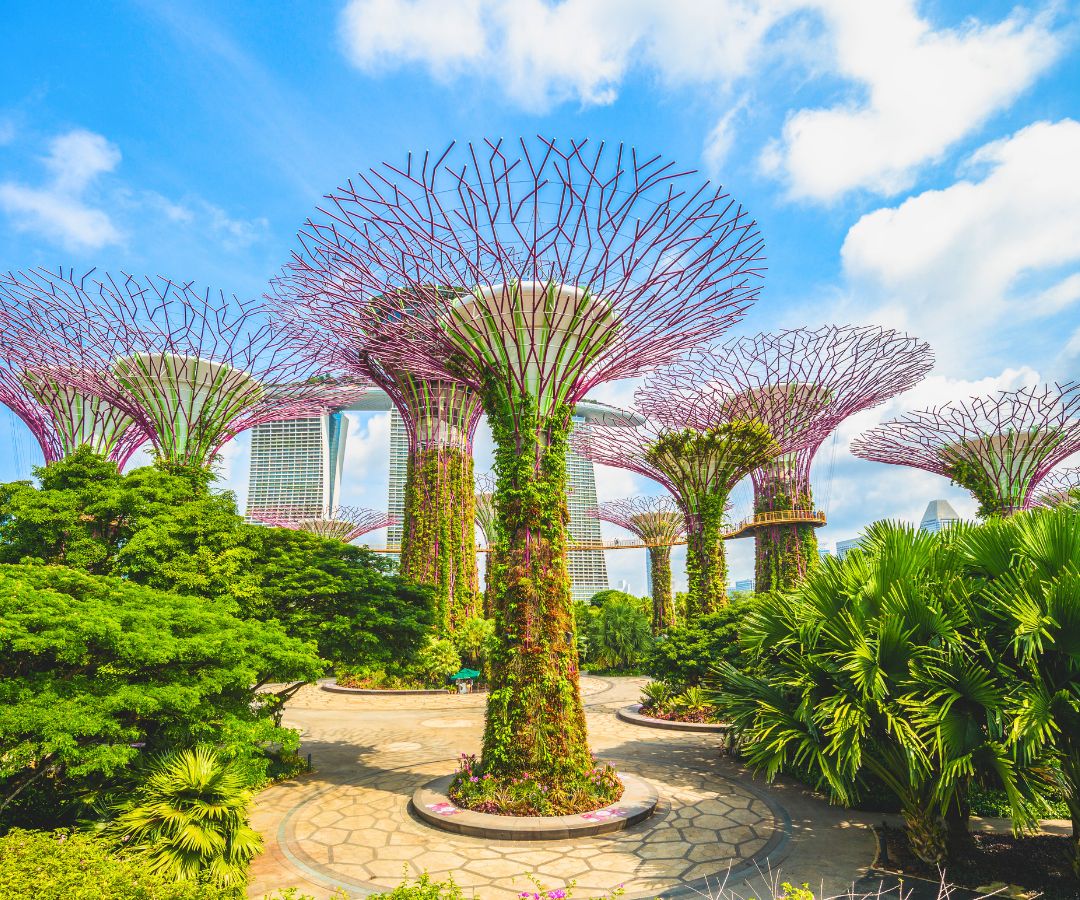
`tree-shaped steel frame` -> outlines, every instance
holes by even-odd
[[[616,525],[636,535],[647,545],[650,565],[652,608],[652,625],[654,634],[659,634],[677,623],[673,600],[670,555],[672,546],[686,537],[686,517],[670,497],[635,496],[601,503],[587,513],[593,517]]]
[[[1080,505],[1080,465],[1050,472],[1038,483],[1031,506],[1054,507],[1067,504],[1073,506]]]
[[[248,518],[271,526],[303,531],[322,537],[349,543],[370,532],[396,525],[401,520],[385,512],[354,506],[338,506],[327,515],[313,516],[299,516],[295,508],[282,507],[253,509],[248,511]]]
[[[152,442],[158,461],[166,466],[207,468],[223,444],[240,432],[262,422],[315,415],[349,403],[368,388],[354,379],[346,381],[324,380],[316,374],[317,345],[291,325],[281,326],[261,300],[245,300],[158,277],[112,276],[36,269],[7,275],[5,292],[19,294],[26,305],[45,310],[48,318],[65,324],[52,333],[19,331],[28,355],[40,361],[34,372],[85,395],[97,396],[130,417]]]
[[[1031,506],[1035,500],[1033,490],[1057,464],[1080,449],[1080,385],[1075,382],[1032,386],[949,403],[931,409],[910,412],[860,435],[851,445],[852,454],[867,460],[915,467],[948,477],[971,492],[979,502],[981,516],[1009,515]]]
[[[763,421],[779,443],[792,449],[751,473],[755,493],[754,512],[802,511],[815,518],[810,472],[818,447],[849,416],[881,403],[918,383],[933,367],[933,353],[928,344],[906,334],[878,327],[825,326],[815,329],[802,328],[735,338],[713,351],[700,351],[654,375],[635,400],[648,417],[675,427],[686,425],[702,430],[730,417]],[[756,527],[756,589],[761,591],[790,589],[819,558],[813,524],[775,523]]]
[[[580,697],[566,551],[566,441],[573,407],[595,384],[640,374],[720,336],[756,297],[761,285],[761,240],[750,216],[729,196],[657,157],[642,157],[628,147],[537,139],[459,146],[363,172],[332,196],[301,234],[302,249],[285,275],[295,293],[337,329],[362,335],[368,350],[379,359],[424,377],[459,379],[479,390],[495,442],[500,541],[493,567],[496,629],[502,640],[494,652],[482,768],[496,777],[516,777],[527,771],[556,784],[592,769]]]
[[[727,570],[724,544],[730,493],[736,484],[757,467],[788,449],[775,441],[764,424],[755,420],[728,418],[703,430],[669,427],[650,420],[635,426],[601,423],[578,426],[570,441],[575,451],[592,461],[636,472],[666,487],[684,516],[687,543],[688,615],[693,617],[710,612],[727,602],[726,587]]]
[[[496,526],[497,520],[494,502],[495,482],[494,476],[487,472],[475,477],[475,522],[480,528],[489,545],[494,543],[496,539]]]
[[[78,335],[63,311],[37,301],[37,293],[27,290],[15,273],[0,274],[0,402],[7,406],[22,420],[39,444],[45,463],[55,462],[83,445],[113,460],[122,468],[134,452],[149,439],[128,415],[99,398],[51,378],[48,371],[53,357],[42,350],[40,336],[50,336],[55,342],[66,343],[76,338],[69,351],[70,358],[79,359]]]
[[[441,632],[452,633],[461,623],[480,613],[475,537],[473,439],[483,410],[478,392],[460,381],[421,378],[402,368],[386,365],[363,349],[358,353],[359,369],[386,392],[402,417],[409,439],[409,456],[406,476],[403,532],[400,553],[400,573],[412,581],[436,587],[436,622]]]

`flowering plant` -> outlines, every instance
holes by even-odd
[[[553,816],[585,813],[618,802],[624,788],[613,767],[594,759],[592,768],[580,775],[572,775],[560,780],[545,778],[527,771],[509,779],[483,772],[475,755],[462,754],[458,772],[450,785],[449,794],[451,800],[460,807],[482,813],[519,816]]]

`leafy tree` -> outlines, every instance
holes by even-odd
[[[277,619],[290,635],[317,643],[321,656],[335,663],[385,666],[414,658],[434,622],[433,592],[389,573],[392,565],[366,549],[302,532],[276,528],[252,528],[251,543],[255,548],[252,574],[256,588],[239,598],[242,615],[256,619]]]
[[[995,656],[1012,666],[1016,676],[1015,691],[1008,702],[1012,720],[1012,737],[1029,765],[1049,754],[1057,764],[1073,827],[1073,868],[1080,876],[1080,515],[1068,507],[1051,511],[1036,510],[958,533],[957,544],[976,582],[977,601],[991,619],[991,639]]]
[[[313,646],[288,636],[278,624],[240,620],[214,601],[165,593],[120,579],[92,576],[61,567],[0,565],[0,816],[29,786],[48,787],[67,800],[77,791],[116,783],[144,746],[151,751],[208,743],[219,744],[226,755],[241,759],[254,783],[265,772],[267,761],[259,746],[274,741],[295,750],[296,734],[277,726],[281,696],[255,692],[269,682],[302,682],[314,679],[323,668]],[[10,807],[8,819],[16,818],[17,807]]]
[[[494,621],[480,616],[475,616],[462,621],[450,637],[463,662],[471,668],[480,670],[486,660],[489,649],[495,637]]]
[[[202,880],[242,895],[240,888],[247,884],[247,866],[262,847],[261,837],[248,825],[248,807],[252,794],[247,786],[244,772],[208,747],[200,746],[166,754],[152,761],[132,795],[114,807],[115,817],[105,826],[105,832],[130,845],[141,858],[147,870],[175,881]]]
[[[651,614],[652,606],[649,598],[638,597],[616,589],[605,589],[594,594],[588,602],[591,607],[602,608],[608,603],[614,601],[639,607],[645,614]]]
[[[676,626],[657,638],[644,660],[644,669],[651,677],[666,682],[676,693],[686,687],[700,685],[715,665],[725,661],[741,668],[747,662],[738,641],[744,622],[757,605],[754,595],[733,593],[728,604],[711,613],[704,614],[688,623]]]
[[[870,776],[877,778],[899,799],[913,850],[928,863],[941,864],[966,838],[966,790],[972,778],[982,778],[1006,791],[1017,825],[1031,821],[1021,791],[1024,775],[1008,745],[1006,713],[1010,676],[983,641],[978,604],[971,599],[952,537],[921,534],[906,526],[878,523],[870,528],[863,546],[840,561],[828,559],[791,595],[768,595],[747,621],[744,639],[755,655],[756,675],[722,662],[715,699],[723,716],[737,725],[750,763],[772,776],[786,768],[808,771],[839,800],[850,805]]]

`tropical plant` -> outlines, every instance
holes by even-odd
[[[653,681],[646,684],[641,690],[641,706],[646,709],[656,711],[664,711],[672,699],[673,694],[669,685],[659,681]]]
[[[964,530],[956,536],[958,547],[976,582],[977,603],[989,614],[994,654],[1012,666],[1016,674],[1015,690],[1008,703],[1012,718],[1011,737],[1029,766],[1049,755],[1056,762],[1073,826],[1073,868],[1080,876],[1080,515],[1068,507],[1051,510],[1035,510],[1004,520],[993,520],[980,528]]]
[[[982,639],[977,607],[966,589],[962,564],[948,536],[927,535],[901,525],[879,522],[869,529],[863,546],[840,561],[830,559],[812,571],[795,593],[765,597],[746,623],[744,640],[755,654],[756,675],[722,662],[714,697],[722,715],[735,724],[749,762],[772,777],[784,769],[808,772],[839,801],[850,805],[869,776],[877,778],[898,798],[914,852],[930,864],[940,864],[966,840],[966,787],[976,777],[1005,789],[1017,826],[1031,821],[1023,799],[1024,775],[1008,745],[1006,710],[1009,675]]]
[[[415,668],[426,681],[433,684],[440,684],[445,683],[447,678],[461,668],[461,659],[453,643],[448,638],[437,638],[432,635],[420,650],[415,663]]]
[[[475,669],[481,669],[487,657],[488,652],[495,637],[494,621],[480,616],[473,616],[461,622],[450,637],[462,660],[471,667]]]
[[[712,711],[712,705],[706,692],[700,687],[692,686],[672,698],[672,704],[677,711],[688,716],[696,716]]]
[[[150,764],[147,774],[128,799],[114,807],[115,816],[105,827],[105,831],[130,847],[142,857],[147,871],[178,881],[203,880],[223,888],[237,889],[246,884],[248,863],[262,848],[261,836],[247,823],[247,809],[252,796],[241,770],[208,747],[200,746],[160,756]]]
[[[614,599],[606,602],[596,615],[589,618],[588,646],[591,658],[605,668],[622,669],[634,667],[652,644],[650,619],[637,604]]]

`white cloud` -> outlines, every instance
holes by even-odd
[[[422,66],[438,81],[486,78],[527,110],[544,111],[557,103],[611,104],[631,70],[654,72],[667,85],[702,85],[725,106],[703,149],[707,163],[716,170],[735,141],[739,107],[727,103],[733,88],[768,71],[798,66],[807,78],[839,77],[850,95],[832,107],[796,110],[761,156],[761,166],[786,182],[793,196],[828,201],[858,187],[890,195],[910,186],[916,171],[1008,105],[1057,59],[1064,45],[1048,14],[1033,16],[1019,9],[992,25],[972,19],[957,28],[936,28],[919,14],[914,0],[711,0],[555,0],[350,0],[341,16],[341,30],[348,58],[366,72]]]
[[[958,29],[936,30],[918,14],[910,0],[879,0],[873,4],[854,0],[823,0],[820,7],[833,39],[835,72],[865,90],[865,97],[821,109],[803,109],[788,117],[780,143],[771,147],[763,160],[767,168],[779,169],[793,196],[828,201],[858,187],[889,195],[910,188],[919,165],[939,158],[949,147],[1009,104],[1055,61],[1062,49],[1062,41],[1050,31],[1044,17],[1033,18],[1019,9],[999,24],[987,25],[971,20]]]
[[[101,135],[77,128],[53,139],[43,163],[51,176],[43,186],[36,187],[9,181],[0,184],[0,207],[8,214],[16,230],[37,232],[66,246],[81,249],[96,249],[119,242],[121,234],[107,212],[88,203],[85,195],[99,177],[113,171],[120,164],[121,156],[118,148]]]
[[[1080,184],[1080,122],[1065,120],[1055,123],[1039,122],[975,152],[962,169],[973,176],[945,188],[914,195],[896,207],[879,209],[862,217],[848,232],[841,251],[844,271],[852,292],[863,306],[876,306],[875,316],[914,330],[946,354],[961,353],[966,346],[977,348],[979,336],[993,328],[1008,314],[1016,321],[1058,313],[1080,299]]]

